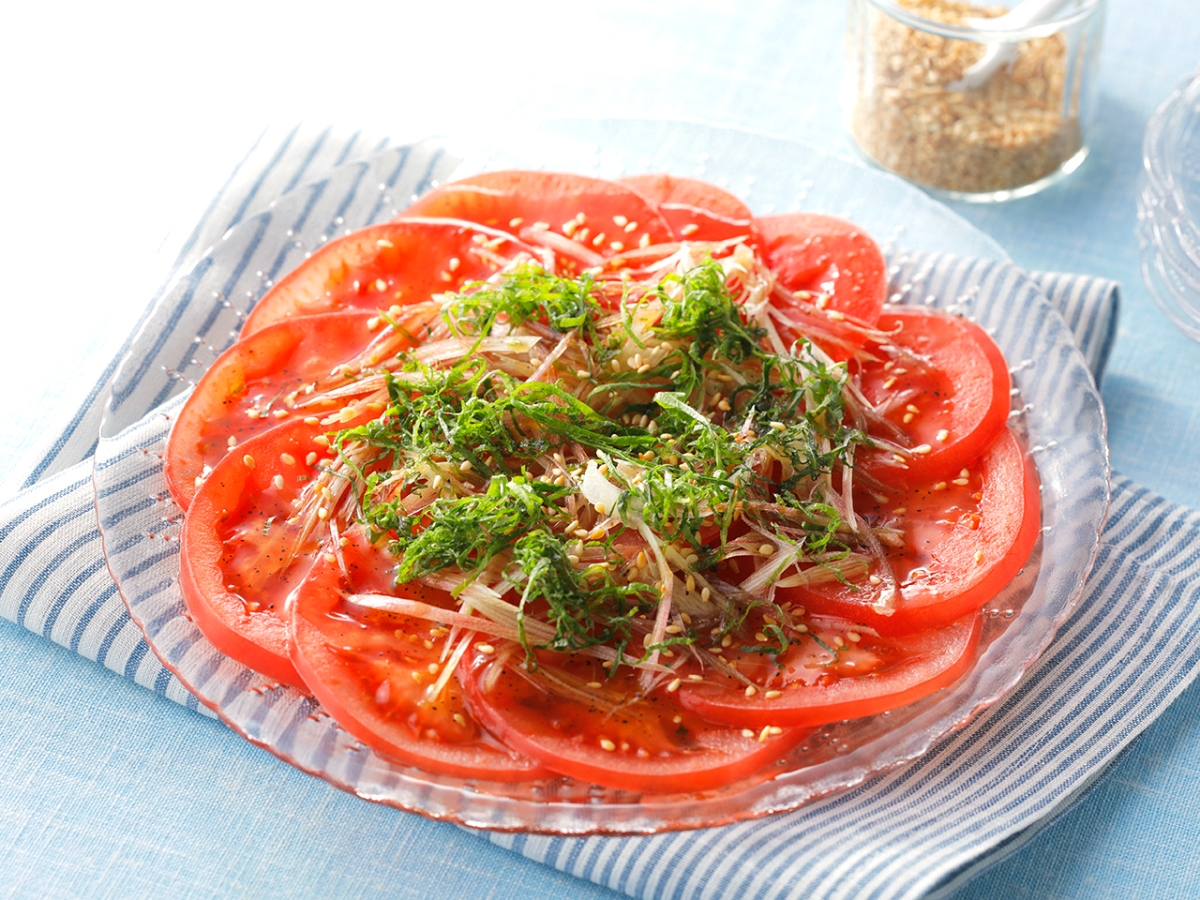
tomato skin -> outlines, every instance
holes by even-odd
[[[621,183],[567,173],[510,170],[483,173],[444,185],[418,199],[403,215],[435,218],[448,217],[467,220],[491,227],[516,231],[524,241],[541,243],[535,223],[545,223],[553,234],[570,239],[586,250],[607,258],[639,246],[639,242],[647,239],[652,243],[670,242],[673,238],[671,228],[651,203],[635,190]],[[564,231],[564,227],[582,213],[586,221]],[[621,225],[613,219],[622,215],[626,224]]]
[[[977,612],[940,629],[903,636],[900,640],[862,635],[860,641],[841,648],[845,656],[859,655],[858,666],[862,666],[864,655],[872,668],[859,671],[846,666],[843,660],[830,665],[825,674],[813,680],[801,679],[798,671],[805,647],[812,639],[800,638],[779,661],[785,667],[779,696],[768,698],[762,689],[748,698],[741,684],[720,676],[710,676],[704,684],[685,684],[680,693],[680,705],[709,720],[756,729],[766,726],[813,726],[872,715],[912,703],[958,680],[974,663],[982,628],[982,616]]]
[[[757,246],[758,234],[752,211],[737,197],[711,184],[695,179],[660,173],[624,177],[620,182],[634,188],[651,202],[671,227],[676,240],[721,241],[746,236],[746,243],[752,247]]]
[[[755,221],[761,235],[760,252],[765,262],[776,274],[780,284],[789,291],[808,291],[814,294],[829,293],[828,307],[869,326],[877,321],[886,299],[888,279],[885,259],[877,244],[855,224],[835,217],[812,213],[785,213],[759,217]],[[824,287],[832,281],[832,291]]]
[[[300,479],[316,471],[304,462],[308,453],[324,449],[313,440],[322,430],[296,419],[254,437],[219,462],[194,496],[181,533],[181,591],[194,622],[220,651],[272,679],[304,689],[304,682],[290,660],[283,614],[285,595],[302,580],[310,564],[315,541],[300,547],[294,562],[285,565],[298,533],[285,522],[292,511],[291,500],[299,491]],[[282,453],[290,453],[297,463],[288,467],[279,460]],[[286,477],[284,489],[277,488],[273,481],[276,474]],[[245,463],[247,455],[254,460],[253,468]]]
[[[596,660],[567,659],[567,667],[595,666],[597,672],[585,677],[601,679],[615,703],[627,702],[616,709],[563,698],[542,688],[528,678],[507,669],[489,686],[491,667],[506,664],[490,656],[477,656],[464,685],[474,716],[506,744],[563,775],[617,789],[651,793],[677,793],[709,790],[758,775],[765,779],[773,774],[766,770],[811,733],[811,729],[785,729],[781,734],[745,736],[740,729],[708,722],[679,706],[667,690],[661,687],[637,701],[636,674],[628,673],[606,680]],[[519,666],[520,651],[507,666]]]
[[[506,232],[489,229],[473,223],[442,219],[424,220],[411,217],[365,228],[327,243],[279,281],[258,301],[242,326],[242,338],[271,324],[291,317],[347,310],[385,310],[396,304],[404,306],[429,300],[433,293],[460,290],[467,282],[486,279],[497,270],[492,260],[481,255],[480,241],[494,242],[492,252],[507,260],[536,251]]]
[[[971,466],[968,485],[937,484],[907,489],[881,502],[856,499],[856,509],[872,524],[904,527],[904,547],[888,550],[888,560],[900,584],[894,611],[888,616],[871,608],[883,588],[861,583],[856,591],[836,583],[777,589],[778,600],[796,602],[811,612],[836,616],[860,623],[884,635],[900,635],[944,626],[982,607],[1015,577],[1028,560],[1041,530],[1040,487],[1034,463],[1026,457],[1012,432],[1005,428],[984,455]]]
[[[360,528],[349,530],[342,551],[347,573],[323,555],[288,600],[292,660],[316,698],[344,729],[383,755],[430,772],[463,778],[510,782],[532,780],[551,775],[535,763],[501,746],[467,717],[457,676],[451,678],[440,697],[429,700],[425,693],[438,676],[428,670],[441,665],[445,637],[429,640],[436,623],[353,606],[342,599],[346,593],[399,594],[453,610],[455,603],[447,594],[418,586],[394,586],[396,561],[370,545]]]
[[[906,401],[893,403],[885,416],[909,436],[911,447],[925,446],[930,452],[910,456],[901,468],[890,464],[891,453],[866,449],[860,453],[858,466],[884,484],[903,486],[952,478],[983,453],[1005,426],[1011,403],[1011,378],[1002,353],[987,333],[974,322],[936,310],[891,306],[886,308],[878,323],[879,329],[893,333],[892,343],[929,366],[901,358],[890,366],[881,361],[863,363],[859,372],[863,393],[871,403],[882,404],[901,396]]]
[[[308,384],[327,385],[345,382],[329,374],[337,362],[350,359],[366,347],[375,334],[367,328],[371,313],[353,312],[316,315],[277,322],[234,344],[216,359],[196,386],[173,425],[164,460],[165,473],[173,498],[186,511],[196,491],[196,478],[226,455],[230,436],[241,442],[278,424],[280,419],[267,412],[269,406],[288,412],[283,396]]]

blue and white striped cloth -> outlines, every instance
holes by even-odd
[[[548,865],[641,898],[912,897],[948,891],[975,871],[1019,846],[1088,787],[1118,754],[1194,679],[1200,655],[1200,518],[1117,477],[1108,527],[1085,596],[1050,648],[1012,694],[914,763],[791,813],[716,829],[636,838],[563,838],[490,834],[490,840]],[[68,427],[55,436],[28,476],[26,489],[0,507],[0,614],[201,713],[208,714],[154,656],[129,618],[105,567],[95,518],[89,460],[106,385],[100,383]],[[383,141],[292,133],[280,142],[265,140],[251,152],[180,250],[173,270],[182,271],[230,227],[265,206],[273,197],[335,165],[381,146]],[[1033,278],[1066,319],[1095,375],[1101,374],[1115,330],[1117,293],[1114,283],[1073,276],[1037,275]]]

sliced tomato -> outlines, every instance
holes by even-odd
[[[651,201],[670,225],[677,240],[722,241],[745,236],[749,245],[756,246],[757,232],[752,212],[740,199],[716,186],[700,180],[660,173],[632,176],[620,179],[621,183],[629,185]]]
[[[863,393],[906,437],[913,454],[901,463],[888,451],[865,449],[860,453],[859,467],[885,484],[916,484],[956,477],[956,472],[976,459],[1004,428],[1010,408],[1011,380],[1005,359],[993,340],[975,323],[937,310],[888,306],[879,320],[878,327],[893,334],[891,343],[898,351],[868,346],[875,360],[864,363],[859,371]],[[895,442],[897,436],[884,434]]]
[[[405,219],[365,228],[328,242],[277,283],[260,299],[243,324],[242,337],[278,321],[301,315],[349,310],[385,310],[394,305],[404,306],[429,300],[433,293],[458,290],[471,281],[485,280],[510,260],[535,251],[509,234],[466,222],[448,221],[443,217],[435,220]]]
[[[495,781],[531,780],[549,775],[536,764],[504,747],[479,727],[466,711],[458,678],[452,675],[437,694],[433,693],[446,662],[447,629],[433,622],[357,605],[345,598],[353,594],[396,594],[396,559],[372,546],[359,528],[347,532],[341,554],[345,569],[333,555],[321,555],[309,575],[289,599],[293,661],[314,695],[342,727],[381,754],[437,774]],[[450,595],[424,587],[404,585],[400,590],[411,599],[455,609]]]
[[[846,620],[810,619],[803,634],[794,634],[792,644],[774,660],[743,653],[725,655],[738,661],[738,672],[767,687],[747,693],[743,682],[711,672],[701,684],[685,683],[680,692],[680,704],[706,719],[756,729],[768,726],[812,726],[872,715],[912,703],[956,682],[973,664],[981,632],[982,617],[976,612],[944,628],[891,638],[856,632]]]
[[[888,279],[885,259],[877,244],[858,225],[841,219],[816,213],[787,213],[758,217],[755,221],[761,237],[760,252],[767,266],[775,272],[780,283],[787,291],[829,296],[825,308],[869,326],[877,321],[887,296]]]
[[[368,328],[372,313],[352,312],[326,314],[279,321],[235,343],[213,362],[181,410],[172,429],[164,459],[165,473],[173,498],[186,510],[201,478],[226,454],[230,447],[272,427],[288,416],[327,415],[329,407],[304,408],[305,386],[320,390],[345,384],[347,376],[336,369],[339,363],[357,357],[382,330]]]
[[[893,529],[902,539],[902,546],[888,548],[887,559],[899,588],[891,613],[877,611],[889,582],[885,577],[876,585],[861,580],[852,587],[833,581],[807,586],[776,589],[778,600],[794,602],[813,612],[838,616],[865,625],[882,634],[903,634],[944,626],[982,607],[1015,577],[1028,560],[1041,530],[1039,484],[1035,469],[1010,431],[1004,428],[990,448],[958,478],[903,490],[883,501],[856,496],[856,508],[872,526]]]
[[[783,729],[777,733],[745,734],[743,729],[714,724],[676,704],[674,695],[662,686],[643,697],[639,695],[637,675],[628,672],[609,678],[597,659],[561,656],[530,673],[521,668],[522,653],[506,655],[478,655],[466,681],[467,699],[477,719],[507,745],[563,775],[621,790],[666,793],[705,791],[756,776],[764,780],[777,773],[771,765],[783,759],[793,747],[811,733],[811,729]],[[582,693],[578,697],[566,696],[561,685],[565,683]]]
[[[317,469],[308,461],[322,458],[326,448],[314,441],[322,429],[296,419],[250,439],[218,463],[194,495],[181,534],[181,591],[193,620],[209,640],[225,654],[269,677],[301,688],[305,685],[290,659],[283,615],[285,596],[303,580],[317,545],[311,541],[297,548],[298,527],[287,522],[293,511],[292,501]]]
[[[662,243],[674,240],[671,227],[647,199],[625,184],[573,174],[532,171],[502,171],[485,173],[447,184],[425,195],[404,212],[404,216],[453,217],[515,232],[525,241],[554,249],[566,270],[589,266],[645,243]]]

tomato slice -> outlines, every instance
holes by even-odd
[[[710,790],[757,775],[764,780],[773,775],[772,766],[811,733],[811,729],[784,729],[776,733],[746,735],[741,728],[713,724],[680,706],[664,686],[639,699],[637,675],[627,671],[608,678],[597,660],[578,657],[558,658],[530,674],[519,669],[523,655],[519,650],[511,655],[477,656],[465,683],[469,705],[479,721],[505,743],[556,772],[596,784],[629,791],[668,793]],[[576,685],[592,699],[568,697],[547,687],[549,677]]]
[[[882,637],[858,632],[845,620],[813,620],[778,659],[778,666],[760,656],[753,658],[747,653],[725,655],[738,661],[738,670],[758,683],[770,678],[769,687],[747,694],[742,683],[721,674],[711,674],[700,684],[685,683],[680,693],[680,704],[708,720],[757,729],[767,726],[813,726],[871,715],[912,703],[956,681],[973,665],[981,633],[982,616],[976,612],[943,628],[899,637]]]
[[[671,227],[677,240],[722,241],[745,236],[749,245],[756,246],[757,232],[751,210],[737,197],[709,183],[695,179],[660,173],[631,176],[620,179],[621,183],[629,185],[651,201]]]
[[[525,781],[550,775],[536,764],[499,744],[468,715],[457,676],[450,678],[437,696],[430,695],[445,664],[446,629],[432,622],[356,605],[345,598],[356,593],[395,595],[396,560],[375,549],[358,528],[348,531],[341,552],[345,566],[323,554],[289,600],[292,659],[314,695],[340,725],[364,743],[386,756],[437,774],[495,781]],[[453,609],[455,603],[447,594],[427,588],[405,585],[402,592],[410,598]]]
[[[889,616],[872,608],[888,585],[860,582],[853,588],[835,582],[777,589],[777,598],[797,603],[812,612],[837,616],[865,625],[882,634],[903,634],[943,626],[979,609],[1017,575],[1030,556],[1040,531],[1039,482],[1032,461],[1026,460],[1017,439],[1005,428],[989,449],[958,478],[906,489],[882,502],[857,496],[856,508],[873,527],[896,528],[903,546],[888,549],[887,557],[899,587],[894,610]]]
[[[531,171],[500,171],[480,174],[442,186],[416,201],[403,216],[452,217],[515,232],[525,241],[554,249],[567,269],[584,267],[647,243],[662,243],[674,240],[671,227],[647,199],[625,184],[573,174]]]
[[[873,325],[878,319],[887,296],[887,275],[885,258],[877,245],[858,225],[835,217],[813,213],[787,213],[758,217],[755,221],[761,236],[760,251],[766,264],[775,272],[781,285],[789,291],[828,295],[827,307],[866,325]]]
[[[356,357],[381,331],[368,328],[372,313],[354,312],[325,314],[279,321],[235,343],[212,363],[181,410],[172,429],[164,460],[165,473],[173,498],[187,510],[200,479],[231,449],[230,438],[237,444],[272,427],[288,416],[327,415],[328,407],[307,411],[303,406],[304,396],[294,395],[309,384],[320,390],[345,383],[346,377],[335,369],[337,363]]]
[[[315,441],[322,428],[295,419],[250,439],[219,462],[192,498],[181,536],[181,591],[194,622],[220,651],[268,677],[302,688],[305,684],[290,660],[282,612],[287,593],[301,582],[311,565],[315,541],[300,546],[294,560],[290,554],[298,539],[298,527],[287,522],[293,511],[292,501],[317,468],[308,459],[319,460],[327,449]]]
[[[432,221],[408,218],[365,228],[325,244],[269,290],[250,312],[240,333],[244,337],[275,322],[301,315],[348,310],[377,310],[427,301],[433,293],[460,290],[467,282],[485,280],[510,260],[535,251],[509,234],[466,222],[448,221],[443,217]]]
[[[936,310],[889,306],[878,321],[878,328],[893,333],[892,344],[902,352],[889,354],[872,347],[877,360],[864,363],[859,371],[863,393],[869,401],[885,410],[884,415],[908,436],[910,448],[920,449],[899,466],[888,451],[865,449],[858,458],[862,469],[886,484],[916,484],[956,477],[956,472],[976,459],[1004,428],[1010,408],[1011,380],[1005,359],[993,340],[974,322]]]

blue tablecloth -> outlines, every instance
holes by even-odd
[[[432,897],[601,897],[615,894],[533,863],[450,828],[361,803],[279,763],[213,723],[11,625],[0,621],[0,742],[7,763],[0,773],[0,889],[16,897],[215,897],[272,895]],[[250,80],[244,98],[196,97],[187,113],[201,130],[223,127],[219,106],[271,109],[315,79],[378,92],[377,104],[397,107],[364,125],[395,135],[392,126],[461,131],[468,109],[499,118],[587,113],[695,118],[768,130],[849,151],[837,100],[843,11],[839,3],[766,3],[736,10],[717,4],[662,3],[649,10],[619,3],[560,22],[555,7],[536,4],[503,11],[467,8],[435,32],[427,12],[418,30],[403,27],[411,11],[382,7],[339,14],[358,17],[371,61],[342,46],[335,64],[297,68],[296,58],[315,60],[323,23],[291,8],[277,12],[290,38],[313,36],[298,49],[270,43],[268,30],[248,37],[233,17],[225,30],[200,28],[218,66],[231,43],[243,53],[278,54],[280,80]],[[1125,311],[1103,390],[1116,469],[1174,501],[1200,509],[1197,382],[1200,352],[1158,314],[1141,283],[1132,231],[1141,134],[1152,110],[1194,66],[1200,41],[1200,9],[1190,0],[1111,3],[1102,67],[1100,116],[1091,157],[1072,178],[1034,198],[996,207],[959,206],[957,210],[994,238],[1025,268],[1082,272],[1114,278],[1125,286]],[[961,897],[1169,897],[1195,894],[1200,798],[1200,691],[1192,687],[1081,803],[1018,852],[971,883]],[[58,404],[5,439],[5,468],[27,471],[25,452],[81,400],[88,381],[32,386]],[[323,854],[289,846],[281,822],[302,830],[350,816],[356,828],[329,832]],[[95,312],[95,333],[128,331],[149,291],[108,314]],[[184,48],[179,64],[160,48],[152,58],[168,84],[193,57],[185,30],[156,37]],[[88,282],[66,254],[49,293]],[[90,357],[63,361],[94,374],[113,346],[90,346]],[[427,98],[410,121],[398,84]],[[244,131],[229,127],[230,155],[240,149]],[[242,799],[246,784],[258,787],[252,809]],[[123,190],[135,196],[155,186],[130,182]],[[46,170],[47,196],[63,203],[50,189],[58,172]],[[103,84],[109,73],[103,66],[86,75]],[[9,242],[9,268],[24,260]],[[437,106],[457,111],[440,118],[428,111]],[[98,137],[119,141],[116,129]]]

